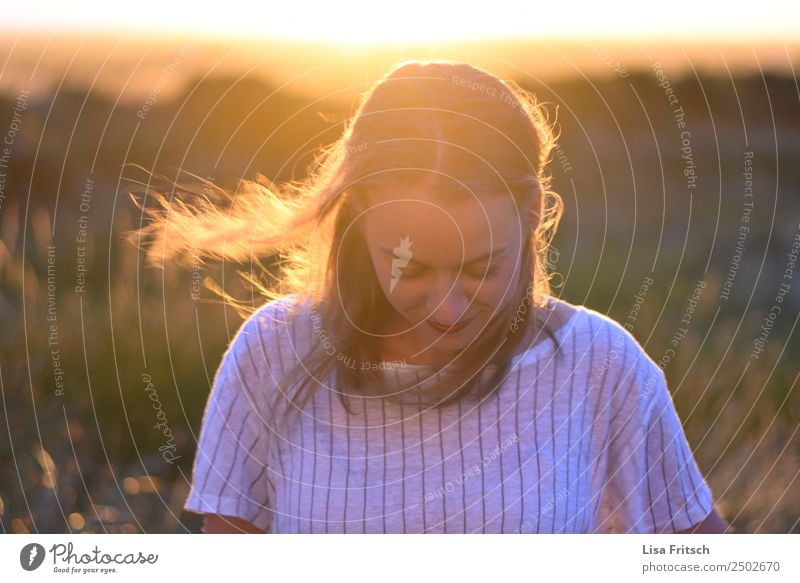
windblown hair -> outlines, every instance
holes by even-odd
[[[365,240],[354,227],[360,209],[369,207],[369,193],[384,192],[393,184],[424,184],[449,201],[504,193],[513,197],[524,236],[519,288],[497,310],[486,330],[450,364],[458,372],[439,407],[468,395],[482,398],[495,389],[508,373],[511,358],[523,349],[522,342],[547,318],[541,318],[551,291],[548,249],[563,212],[562,198],[550,190],[550,178],[545,170],[556,140],[543,105],[513,81],[503,81],[478,66],[445,60],[401,60],[363,94],[356,112],[346,123],[342,137],[320,151],[304,180],[275,185],[259,174],[255,181],[242,181],[234,194],[207,182],[202,187],[226,194],[231,205],[221,209],[204,195],[198,206],[156,195],[161,208],[146,210],[152,220],[132,236],[147,243],[148,263],[161,266],[169,259],[194,263],[209,259],[252,261],[253,257],[281,256],[277,289],[266,286],[260,290],[270,300],[297,293],[296,308],[308,301],[338,350],[352,361],[374,363],[382,360],[373,337],[361,331],[377,331],[393,310],[378,281]],[[280,381],[278,393],[287,405],[301,411],[322,380],[335,371],[335,389],[347,408],[347,395],[386,394],[378,371],[343,366],[343,359],[330,356],[320,342]],[[490,363],[496,371],[487,384],[480,381],[480,373]]]

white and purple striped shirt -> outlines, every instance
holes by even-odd
[[[305,410],[283,435],[277,430],[266,405],[277,380],[310,350],[315,339],[311,310],[304,307],[292,315],[285,308],[296,297],[288,296],[261,306],[240,328],[221,361],[204,414],[186,510],[238,517],[264,530],[276,533],[507,533],[675,532],[696,525],[712,511],[712,494],[692,456],[661,370],[628,331],[607,316],[580,305],[554,335],[514,357],[511,370],[499,389],[481,402],[464,401],[439,408],[418,408],[375,397],[353,398],[354,415],[348,415],[331,387],[332,376],[319,386]],[[424,375],[424,367],[408,365],[384,372],[388,375]]]

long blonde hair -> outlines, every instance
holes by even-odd
[[[241,262],[279,254],[280,274],[278,285],[260,287],[268,301],[297,293],[296,308],[309,301],[329,336],[352,361],[374,363],[381,360],[374,339],[360,331],[376,330],[393,310],[379,285],[365,241],[351,228],[368,195],[396,183],[398,171],[412,183],[434,183],[437,193],[453,199],[464,198],[463,185],[472,193],[511,193],[526,231],[519,283],[514,300],[498,312],[478,343],[466,350],[454,379],[467,380],[436,404],[441,406],[470,394],[483,397],[500,384],[525,335],[520,333],[520,306],[531,306],[528,315],[542,309],[551,291],[548,249],[563,212],[562,198],[550,190],[550,178],[545,170],[556,140],[543,105],[513,81],[503,81],[475,65],[438,59],[429,61],[401,60],[363,94],[356,112],[345,124],[344,135],[317,155],[305,180],[276,185],[260,175],[254,181],[242,180],[233,194],[208,182],[183,187],[184,191],[197,193],[200,188],[224,194],[231,203],[223,208],[201,195],[198,205],[153,193],[161,208],[145,210],[151,219],[143,228],[130,234],[132,239],[146,242],[148,264],[162,266],[168,259],[188,264],[215,258]],[[346,395],[371,393],[381,378],[378,372],[343,366],[341,360],[330,356],[319,342],[279,384],[279,395],[300,411],[315,388],[310,382],[336,372],[335,388],[347,408]],[[498,370],[486,385],[479,382],[479,373],[487,363],[484,354],[492,354]],[[346,257],[346,276],[339,277],[342,266],[336,257]],[[302,379],[291,398],[288,391],[298,376]]]

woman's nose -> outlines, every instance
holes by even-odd
[[[469,299],[457,279],[443,277],[438,279],[428,297],[428,313],[430,319],[443,325],[451,325],[459,323],[469,307]]]

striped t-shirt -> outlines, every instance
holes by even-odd
[[[415,407],[376,397],[355,397],[349,415],[332,389],[333,376],[322,381],[302,413],[279,431],[267,407],[278,380],[319,341],[308,303],[292,314],[286,308],[297,296],[288,296],[263,305],[242,325],[221,360],[205,410],[193,470],[192,484],[185,510],[238,517],[273,533],[527,533],[672,532],[688,528],[703,520],[712,510],[712,495],[691,453],[661,371],[629,332],[606,315],[577,305],[572,316],[549,338],[514,356],[511,371],[497,390],[481,401],[463,401],[437,408]],[[424,367],[408,365],[383,374],[425,377]]]

